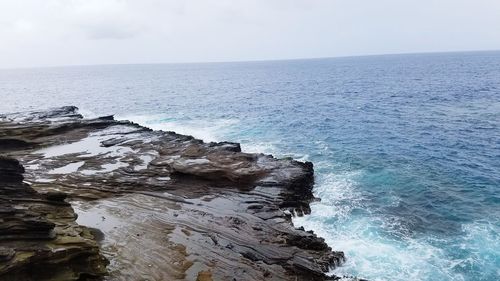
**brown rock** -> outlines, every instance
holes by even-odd
[[[30,112],[5,115],[0,121],[0,139],[22,139],[32,146],[15,146],[8,154],[21,160],[26,166],[26,179],[32,186],[22,183],[22,167],[14,160],[6,160],[0,167],[0,182],[15,182],[0,187],[0,198],[10,198],[0,202],[0,216],[5,219],[0,228],[0,247],[13,249],[17,255],[12,256],[8,250],[0,253],[0,274],[16,272],[22,278],[41,268],[48,268],[47,275],[100,277],[104,272],[104,264],[90,230],[75,223],[75,214],[66,201],[72,201],[81,222],[93,228],[92,233],[100,233],[100,244],[106,257],[112,261],[108,268],[111,279],[190,280],[261,280],[266,277],[275,280],[331,280],[323,273],[343,262],[343,252],[334,252],[320,237],[292,226],[290,214],[309,214],[314,180],[313,165],[288,159],[276,159],[270,155],[243,153],[238,143],[210,143],[170,132],[154,131],[127,121],[118,121],[111,118],[83,119],[74,107],[66,107],[47,112]],[[20,238],[30,238],[31,248]],[[27,259],[17,259],[20,250]]]

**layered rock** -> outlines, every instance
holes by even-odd
[[[98,246],[93,236],[86,227],[77,225],[75,221],[76,216],[70,204],[64,201],[66,195],[54,192],[43,194],[36,191],[23,181],[23,168],[18,161],[10,158],[0,157],[0,280],[73,280],[96,279],[102,277],[105,273],[106,260],[100,255]]]
[[[332,251],[320,237],[292,226],[291,216],[310,213],[309,204],[312,199],[313,173],[312,164],[286,159],[276,159],[268,155],[243,153],[237,143],[205,143],[192,137],[148,129],[127,121],[116,121],[110,116],[85,120],[74,107],[64,107],[52,111],[19,113],[0,116],[0,152],[21,160],[26,168],[26,179],[37,191],[48,194],[59,204],[65,204],[67,211],[71,209],[58,194],[62,192],[68,195],[79,216],[78,222],[99,230],[102,252],[110,260],[108,280],[134,280],[141,278],[156,280],[324,280],[330,278],[323,274],[343,261],[343,253]],[[10,172],[14,178],[20,173]],[[75,228],[86,229],[73,223]],[[7,249],[4,256],[10,256]]]

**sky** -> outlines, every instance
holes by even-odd
[[[0,0],[0,68],[30,67],[68,65],[235,61],[349,56],[379,54],[479,50],[500,50],[500,0],[150,0]]]

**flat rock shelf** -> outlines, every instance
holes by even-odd
[[[76,107],[70,106],[45,111],[14,113],[0,116],[0,280],[307,280],[337,280],[337,276],[326,276],[326,272],[344,261],[344,253],[332,251],[323,239],[292,225],[291,218],[309,213],[314,179],[312,163],[285,159],[277,159],[269,155],[244,153],[236,142],[209,143],[172,132],[154,131],[128,121],[117,121],[111,116],[89,119],[82,118]]]

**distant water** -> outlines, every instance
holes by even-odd
[[[315,194],[323,200],[313,204],[311,216],[296,219],[295,223],[318,232],[334,249],[345,250],[348,259],[345,265],[333,271],[340,275],[355,275],[373,280],[500,280],[500,52],[462,53],[380,56],[288,61],[205,64],[95,66],[35,69],[0,70],[0,113],[75,104],[88,116],[115,114],[121,118],[131,119],[153,128],[178,131],[207,140],[228,140],[241,142],[244,150],[272,153],[277,156],[288,156],[315,162],[316,180]]]

